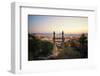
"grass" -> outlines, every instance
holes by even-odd
[[[59,49],[60,54],[59,52],[59,55],[56,57],[61,58],[65,58],[63,59],[67,58],[66,59],[76,58],[80,58],[81,56],[80,52],[76,51],[73,47],[71,47],[67,46],[69,47],[65,47],[61,49]]]

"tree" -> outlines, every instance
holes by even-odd
[[[87,36],[86,38],[85,34],[82,34],[79,39],[81,51],[82,57],[87,57]]]
[[[40,40],[35,37],[36,36],[29,35],[28,38],[28,60],[33,60],[38,58],[40,51],[40,46],[41,48],[40,44]]]
[[[47,41],[41,41],[41,56],[44,56],[45,57],[51,54],[52,54],[53,46],[53,44]]]
[[[82,34],[80,38],[79,37],[79,41],[82,47],[83,46],[87,43],[87,36],[86,38],[85,34]]]
[[[42,58],[40,57],[46,57],[52,53],[53,48],[53,44],[48,41],[43,41],[39,39],[33,35],[29,35],[28,38],[28,60],[38,60]]]

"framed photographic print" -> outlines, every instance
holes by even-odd
[[[11,64],[11,71],[14,73],[33,72],[43,72],[50,71],[65,70],[71,68],[75,68],[79,67],[80,68],[89,67],[93,66],[94,62],[94,55],[93,57],[95,47],[96,27],[95,19],[96,11],[94,8],[73,7],[69,7],[69,6],[65,8],[50,7],[38,6],[34,6],[34,4],[18,3],[12,3],[12,39]]]

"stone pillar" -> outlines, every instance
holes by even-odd
[[[55,44],[55,32],[53,32],[53,41]]]
[[[62,43],[64,43],[64,32],[62,30]]]

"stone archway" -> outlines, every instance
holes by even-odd
[[[62,34],[61,37],[56,37],[56,33],[54,31],[53,34],[53,43],[54,45],[52,53],[54,57],[58,56],[59,52],[60,53],[58,49],[58,47],[63,47],[64,45],[65,38],[64,37],[64,32],[62,30]]]

